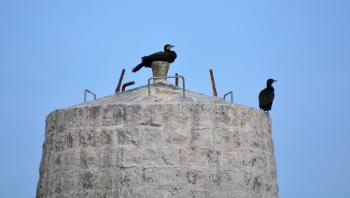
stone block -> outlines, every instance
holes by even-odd
[[[151,148],[143,149],[126,147],[122,147],[117,150],[117,166],[122,167],[133,167],[135,166],[140,167],[144,166],[163,167],[174,166],[176,167],[180,165],[180,150],[163,150],[155,148]]]

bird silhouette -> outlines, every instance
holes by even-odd
[[[155,61],[165,61],[171,63],[173,63],[175,60],[177,56],[177,54],[173,51],[171,51],[171,48],[176,47],[170,44],[166,44],[164,47],[164,51],[157,52],[147,56],[142,57],[142,62],[136,66],[132,69],[132,72],[136,72],[140,70],[142,67],[146,67],[150,68],[151,67],[151,63]]]
[[[261,91],[259,95],[259,105],[260,109],[264,110],[265,111],[270,111],[274,100],[275,95],[274,92],[274,87],[271,85],[275,82],[277,82],[277,80],[272,79],[268,79],[266,84],[266,88]]]

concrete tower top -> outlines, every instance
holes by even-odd
[[[208,96],[187,90],[185,92],[187,96],[183,97],[183,89],[170,84],[160,83],[150,84],[149,90],[147,85],[132,89],[118,95],[113,95],[100,98],[95,101],[74,105],[73,107],[91,106],[109,104],[133,104],[137,103],[139,104],[146,103],[144,104],[155,103],[163,104],[176,103],[184,103],[219,104],[231,104],[217,97]],[[150,94],[148,93],[150,89]]]
[[[72,197],[83,198],[110,198],[114,197],[127,198],[192,198],[196,197],[217,198],[278,198],[278,190],[274,152],[272,137],[272,128],[270,116],[264,112],[257,109],[229,103],[217,97],[207,96],[186,90],[184,98],[182,89],[162,82],[158,82],[152,85],[139,87],[116,95],[108,96],[93,101],[54,111],[49,114],[46,120],[45,142],[43,146],[43,155],[40,167],[40,177],[37,188],[37,198],[68,198]]]

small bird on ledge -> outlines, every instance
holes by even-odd
[[[146,67],[151,68],[151,63],[155,61],[165,61],[171,63],[173,63],[175,60],[177,56],[177,54],[173,51],[170,49],[176,46],[170,44],[166,44],[164,47],[164,51],[157,52],[147,56],[142,57],[142,62],[136,66],[132,69],[132,72],[136,72],[140,70],[142,67]]]

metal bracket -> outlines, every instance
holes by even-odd
[[[183,87],[182,85],[183,92],[183,96],[184,98],[186,97],[185,92],[185,78],[183,76],[179,75],[177,76],[170,76],[156,77],[152,77],[148,79],[148,93],[149,97],[151,94],[150,85],[150,81],[156,79],[160,79],[167,78],[165,79],[172,78],[181,78],[182,80]]]
[[[233,103],[233,91],[231,91],[229,92],[224,95],[223,100],[226,100],[226,96],[231,95],[231,103]]]
[[[87,95],[88,93],[94,96],[94,102],[96,99],[96,94],[91,91],[87,89],[85,89],[84,92],[84,104],[87,100]]]

